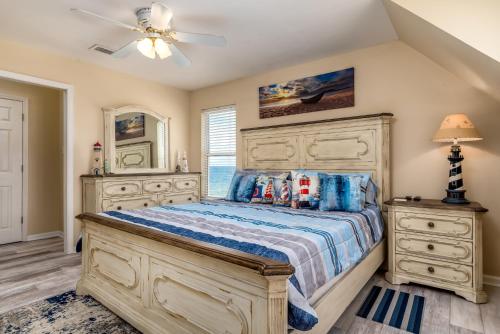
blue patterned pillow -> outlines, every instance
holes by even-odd
[[[371,178],[370,178],[367,185],[366,190],[366,203],[370,204],[377,205],[377,197],[378,189],[374,182],[373,182]]]
[[[377,205],[377,195],[378,189],[374,182],[372,181],[370,173],[324,173],[330,176],[333,175],[359,176],[362,177],[361,190],[365,198],[365,202],[369,204]]]
[[[362,190],[365,181],[363,175],[336,174],[332,175],[321,173],[319,173],[320,185],[320,198],[319,209],[323,211],[336,211],[359,212],[363,210],[365,205],[365,194]]]
[[[273,206],[282,206],[287,207],[291,206],[292,192],[292,182],[286,179],[274,178],[274,193]]]
[[[314,209],[318,208],[320,198],[318,173],[313,171],[301,170],[296,170],[291,172],[292,178],[292,198],[291,207],[296,209],[297,208],[303,208]]]
[[[257,176],[255,175],[249,174],[251,175],[245,175],[241,177],[236,193],[235,197],[235,201],[249,203],[251,200],[252,196],[254,192],[256,181]]]
[[[236,170],[231,181],[225,200],[232,201],[236,201],[236,195],[241,179],[246,175],[256,175],[256,171],[254,170]]]

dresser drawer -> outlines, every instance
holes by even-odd
[[[124,210],[128,210],[149,207],[153,207],[158,205],[158,203],[153,196],[146,196],[144,197],[121,198],[119,199],[107,199],[103,200],[103,211]]]
[[[408,276],[422,279],[444,284],[466,287],[472,287],[472,267],[464,265],[454,264],[446,262],[420,258],[418,257],[396,254],[395,260],[396,264],[396,272]]]
[[[162,192],[171,191],[172,187],[172,180],[170,179],[158,179],[156,180],[145,180],[143,183],[143,189],[144,193],[157,193]]]
[[[159,201],[160,205],[164,205],[175,204],[184,203],[195,202],[199,201],[199,197],[196,193],[191,193],[189,194],[170,195],[164,194],[165,195],[160,195]]]
[[[142,195],[142,181],[137,181],[131,180],[129,181],[119,181],[103,182],[103,197],[107,198],[112,197],[130,196],[137,195]]]
[[[395,240],[396,252],[398,253],[430,257],[447,261],[458,261],[468,263],[472,263],[473,253],[472,243],[464,241],[419,235],[402,233],[396,233]]]
[[[198,178],[179,178],[173,180],[174,186],[174,190],[179,192],[188,191],[194,190],[198,188]]]
[[[451,216],[418,213],[402,212],[396,212],[396,219],[395,226],[396,230],[408,232],[421,232],[452,237],[466,238],[471,239],[472,237],[472,218],[467,217]]]

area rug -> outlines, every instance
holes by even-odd
[[[420,333],[423,312],[425,300],[424,296],[415,295],[400,291],[398,292],[389,288],[384,288],[374,285],[356,315],[358,316],[380,323],[381,323],[416,334]]]
[[[77,296],[74,291],[70,291],[63,294],[46,299],[5,313],[0,315],[0,333],[11,334],[26,333],[49,334],[70,333],[74,334],[78,333],[93,334],[121,334],[126,333],[141,334],[135,329],[91,297],[89,296]]]

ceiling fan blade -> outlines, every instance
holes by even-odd
[[[142,32],[142,30],[135,26],[131,25],[106,17],[100,15],[83,9],[76,8],[72,8],[71,11],[77,12],[90,16],[97,18],[112,24],[131,30],[136,31]]]
[[[138,41],[136,40],[133,41],[123,46],[119,49],[115,51],[112,55],[113,57],[118,58],[124,58],[128,56],[131,53],[137,50],[137,45]]]
[[[202,44],[212,46],[222,47],[226,45],[226,39],[222,36],[218,36],[207,34],[191,33],[174,31],[176,32],[172,32],[172,37],[176,40],[180,42],[187,43]]]
[[[191,60],[184,55],[174,44],[170,43],[169,42],[169,47],[172,54],[172,57],[176,64],[182,67],[187,67],[191,65]]]
[[[169,28],[170,22],[173,16],[172,11],[161,2],[154,2],[151,6],[151,24],[153,28],[160,30],[165,30]]]

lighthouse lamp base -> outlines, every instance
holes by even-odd
[[[442,202],[452,204],[468,204],[471,202],[465,198],[465,194],[466,190],[456,190],[446,189],[447,195],[442,201]]]

